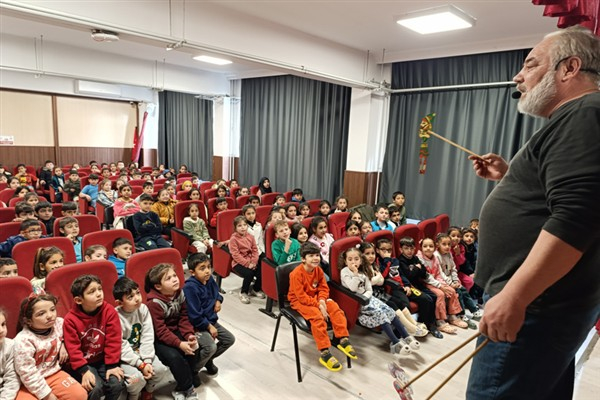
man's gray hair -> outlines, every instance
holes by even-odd
[[[582,60],[581,69],[586,71],[580,71],[588,76],[600,87],[600,38],[594,35],[589,29],[579,26],[573,26],[566,29],[551,33],[545,36],[555,38],[551,51],[552,63],[555,67],[562,60],[572,56],[576,56]]]

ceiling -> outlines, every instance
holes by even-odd
[[[247,15],[249,19],[267,24],[272,27],[308,35],[314,39],[371,53],[378,63],[486,52],[529,47],[538,42],[544,34],[556,29],[556,20],[542,16],[543,7],[535,6],[528,0],[503,0],[455,1],[451,3],[477,18],[476,27],[467,30],[423,36],[409,31],[394,22],[394,16],[447,3],[438,1],[350,1],[332,0],[324,1],[308,0],[298,1],[294,0],[260,1],[253,0],[221,1],[203,0],[215,7],[221,7],[232,13]],[[116,54],[148,60],[163,60],[167,63],[183,67],[224,73],[232,77],[258,76],[278,72],[272,68],[240,59],[230,66],[218,67],[194,61],[190,58],[197,50],[183,47],[174,51],[166,52],[164,42],[121,33],[121,40],[116,43],[96,43],[90,39],[89,27],[24,14],[0,8],[0,34],[32,38],[42,35],[46,41],[82,48],[87,48]]]

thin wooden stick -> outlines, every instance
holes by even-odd
[[[432,131],[427,131],[427,133],[432,135],[436,137],[465,152],[476,157],[481,158],[479,155],[468,149],[444,137]]]
[[[407,387],[416,381],[436,366],[455,353],[461,349],[469,343],[480,336],[481,334],[478,332],[472,336],[464,342],[437,360],[432,364],[412,378],[402,387],[403,389]]]
[[[469,361],[484,347],[489,343],[489,339],[487,337],[482,343],[461,362],[451,373],[445,380],[438,385],[434,390],[425,400],[430,400],[457,372]]]

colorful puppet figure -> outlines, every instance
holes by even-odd
[[[419,153],[419,173],[424,174],[426,170],[427,158],[429,154],[428,151],[428,140],[430,137],[430,131],[432,131],[432,125],[436,115],[435,113],[430,113],[422,119],[420,124],[418,133],[421,140],[421,143]]]

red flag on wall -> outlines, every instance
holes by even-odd
[[[139,160],[142,144],[143,146],[143,138],[145,126],[148,114],[147,110],[143,115],[142,126],[138,136],[138,130],[136,125],[134,132],[134,140],[131,158],[132,162],[138,162]]]
[[[532,0],[533,5],[545,5],[543,16],[555,17],[559,18],[557,24],[558,28],[565,28],[576,25],[580,25],[589,29],[600,37],[600,0]]]

